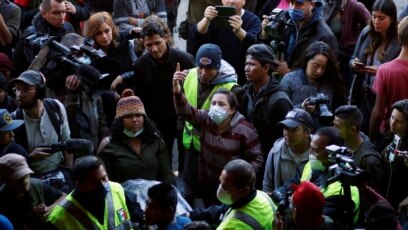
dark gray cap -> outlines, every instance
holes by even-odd
[[[32,70],[28,70],[26,71],[25,71],[17,78],[13,80],[13,83],[21,82],[31,86],[41,86],[45,84],[45,80],[43,76],[40,72]]]

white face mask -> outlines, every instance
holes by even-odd
[[[233,204],[233,201],[230,193],[229,193],[222,188],[220,184],[219,187],[217,191],[217,197],[220,202],[224,204],[229,205]]]
[[[208,115],[209,115],[211,120],[216,124],[218,125],[224,121],[228,116],[229,115],[227,111],[226,111],[222,108],[218,106],[212,106],[209,111]]]
[[[124,129],[123,131],[123,135],[124,133],[127,137],[132,138],[139,136],[144,130],[143,126],[142,128],[136,131],[137,132],[130,131],[132,130]]]
[[[324,166],[320,160],[318,160],[314,154],[309,154],[309,160],[311,167],[313,170],[317,170],[324,171],[326,167]]]

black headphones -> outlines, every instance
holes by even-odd
[[[35,94],[36,99],[44,100],[43,99],[45,98],[46,94],[46,87],[45,85],[46,81],[44,76],[41,72],[34,70],[40,77],[41,75],[42,83],[38,85],[37,84],[36,95]]]

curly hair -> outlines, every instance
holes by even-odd
[[[91,38],[94,39],[99,28],[103,23],[105,23],[111,28],[112,32],[112,41],[110,45],[116,48],[119,45],[120,35],[116,26],[113,21],[112,17],[111,16],[108,12],[99,12],[94,14],[88,19],[87,24],[85,31],[85,37]],[[95,45],[98,49],[98,43],[97,45],[95,41]]]
[[[153,121],[151,119],[144,115],[143,118],[144,118],[144,122],[143,126],[144,130],[142,134],[141,135],[142,141],[149,144],[154,142],[157,138],[162,138],[162,136],[160,132]],[[111,142],[122,143],[124,143],[122,142],[128,138],[123,134],[124,127],[123,123],[123,119],[121,116],[120,118],[116,118],[114,119],[110,128],[111,136]]]
[[[325,71],[322,76],[316,80],[320,83],[327,83],[333,86],[334,92],[333,96],[332,109],[334,109],[341,105],[346,104],[346,97],[347,93],[344,81],[341,75],[340,69],[338,64],[337,59],[329,45],[324,42],[318,41],[310,44],[308,48],[303,52],[301,57],[296,66],[302,69],[306,70],[309,61],[319,54],[325,56],[327,59],[327,63]]]
[[[365,49],[364,53],[368,55],[373,55],[375,51],[379,48],[378,53],[378,58],[381,62],[383,60],[386,54],[386,46],[380,46],[385,41],[387,45],[393,38],[397,37],[397,23],[398,25],[397,16],[397,9],[394,1],[390,0],[376,0],[373,5],[372,12],[376,11],[380,11],[390,17],[391,23],[388,29],[386,34],[386,38],[384,40],[380,32],[375,31],[375,30],[372,18],[370,21],[369,30],[369,34],[372,38],[370,45]]]

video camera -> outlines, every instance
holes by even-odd
[[[284,10],[279,8],[275,8],[270,14],[268,18],[269,23],[264,28],[265,32],[271,36],[272,40],[270,45],[272,48],[276,57],[281,60],[284,60],[284,55],[283,55],[286,51],[287,47],[286,43],[285,32],[292,26],[294,26],[287,10]]]
[[[329,155],[329,161],[336,163],[329,167],[329,171],[330,177],[327,182],[330,183],[337,181],[350,185],[358,186],[359,185],[366,181],[366,176],[363,170],[357,167],[352,157],[353,153],[345,147],[341,147],[336,145],[331,145],[326,147],[326,151]]]
[[[326,95],[322,93],[318,93],[316,94],[318,95],[309,97],[306,101],[306,104],[314,105],[319,106],[319,110],[320,114],[319,121],[322,125],[328,125],[333,119],[333,115],[330,111],[328,107],[328,103],[330,103],[330,98]]]
[[[69,48],[57,41],[55,36],[44,35],[40,34],[32,34],[25,39],[25,43],[31,46],[34,52],[38,53],[43,47],[47,46],[52,48],[52,52],[50,52],[48,56],[54,65],[51,69],[59,68],[58,63],[68,67],[66,75],[73,74],[81,75],[77,72],[84,72],[89,75],[92,75],[91,77],[85,76],[78,76],[81,78],[81,82],[88,83],[96,80],[100,78],[99,72],[91,73],[93,71],[98,71],[95,69],[82,71],[85,66],[90,67],[89,65],[98,59],[102,58],[106,56],[102,50],[97,50],[93,48],[91,42],[85,40],[84,44],[79,45],[74,45]],[[92,78],[92,80],[87,80],[87,78]],[[98,75],[97,77],[93,76]]]
[[[275,8],[270,14],[268,18],[269,23],[265,26],[265,32],[272,35],[273,39],[282,40],[280,41],[284,40],[284,31],[285,31],[290,27],[288,26],[293,26],[288,11],[279,8]]]
[[[64,152],[78,156],[90,154],[93,154],[94,150],[94,148],[93,144],[90,140],[84,139],[68,139],[55,144],[47,145],[40,145],[35,147],[42,148],[47,148],[46,152],[52,154],[60,151]]]

